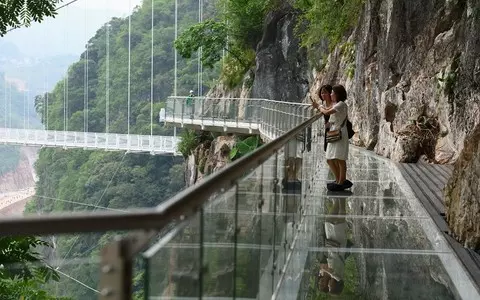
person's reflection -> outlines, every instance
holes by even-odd
[[[329,217],[327,217],[324,224],[325,232],[325,247],[328,249],[326,255],[326,260],[322,261],[320,265],[319,277],[319,289],[323,292],[335,295],[341,294],[344,288],[344,281],[345,265],[347,242],[347,233],[348,227],[345,216],[346,214],[346,200],[352,193],[348,191],[342,192],[331,192],[327,194],[335,196],[329,201],[325,201],[326,205],[325,210]]]

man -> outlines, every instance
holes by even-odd
[[[189,95],[186,99],[186,114],[190,114],[190,118],[194,119],[193,118],[194,108],[194,91],[192,90],[190,90]]]

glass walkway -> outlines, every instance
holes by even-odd
[[[327,192],[326,183],[332,179],[325,162],[322,141],[322,123],[318,118],[309,116],[290,123],[279,117],[263,119],[267,128],[282,126],[280,136],[153,209],[143,209],[126,212],[78,213],[54,216],[41,216],[0,220],[1,235],[89,234],[99,232],[111,232],[112,239],[106,242],[92,266],[92,276],[98,276],[99,287],[91,292],[90,299],[132,299],[132,293],[142,290],[142,299],[382,299],[480,299],[478,290],[448,244],[410,188],[393,162],[351,145],[347,176],[355,185],[347,192]]]

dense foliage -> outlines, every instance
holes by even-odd
[[[223,62],[222,71],[222,80],[229,87],[234,87],[240,83],[243,76],[255,63],[255,49],[262,36],[262,29],[264,18],[269,9],[274,1],[270,0],[217,0],[216,5],[219,12],[215,17],[209,18],[202,23],[196,24],[183,32],[175,42],[175,46],[183,57],[187,58],[201,48],[203,57],[202,61],[205,66],[211,68],[222,59],[224,50],[227,53]]]
[[[23,1],[13,0],[5,0],[0,3],[0,36],[3,36],[9,28],[16,28],[22,26],[29,26],[32,21],[37,22],[41,22],[46,17],[51,17],[56,15],[56,4],[63,0],[27,0]]]
[[[41,285],[53,280],[58,282],[59,278],[58,273],[45,263],[37,249],[41,247],[50,247],[51,245],[35,237],[28,236],[26,237],[0,237],[0,260],[1,264],[0,273],[0,293],[1,299],[7,300],[28,299],[48,300],[59,299],[48,295],[46,291],[41,289]]]
[[[300,14],[301,18],[297,28],[301,38],[301,45],[311,52],[315,51],[316,46],[322,41],[327,41],[330,49],[333,49],[337,44],[341,42],[346,32],[354,26],[357,21],[365,0],[342,0],[338,1],[326,0],[297,0],[294,5],[303,13]]]

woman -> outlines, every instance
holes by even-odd
[[[327,185],[327,189],[334,191],[341,191],[349,188],[353,185],[352,182],[346,179],[346,161],[348,158],[349,143],[347,127],[346,127],[348,108],[345,102],[347,95],[345,88],[341,85],[336,85],[332,87],[331,100],[332,105],[328,108],[324,106],[319,106],[320,112],[325,115],[330,116],[329,123],[330,126],[329,131],[341,130],[341,139],[337,141],[327,143],[326,158],[330,169],[335,177],[335,182]],[[311,104],[315,107],[319,105]]]
[[[332,105],[331,95],[332,91],[332,86],[327,84],[328,85],[323,85],[319,90],[318,95],[319,97],[325,105],[325,108],[329,109]],[[330,116],[328,115],[324,115],[325,128],[324,137],[324,151],[326,151],[327,147],[327,142],[326,135],[330,125],[329,120]]]

